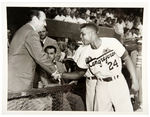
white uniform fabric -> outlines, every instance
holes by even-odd
[[[78,58],[77,65],[81,68],[87,69],[89,68],[92,73],[99,79],[102,79],[97,81],[96,86],[95,94],[94,109],[96,111],[101,111],[105,112],[112,111],[112,104],[114,105],[115,109],[115,111],[122,112],[132,112],[133,110],[132,105],[130,100],[130,96],[128,87],[124,77],[121,71],[122,69],[122,64],[121,59],[120,57],[124,54],[125,50],[125,49],[119,41],[114,38],[101,38],[102,44],[101,42],[101,46],[97,49],[92,49],[90,45],[86,47],[86,48],[82,54],[82,55],[79,60]],[[108,77],[112,77],[113,80],[108,82],[103,81],[101,80]],[[87,62],[87,61],[90,61],[88,65]]]
[[[86,82],[86,110],[89,111],[93,111],[94,109],[94,104],[95,90],[97,80],[88,79],[88,78],[93,77],[93,76],[89,70],[87,70],[86,74],[85,72]],[[79,62],[77,61],[81,58],[82,54],[84,51],[88,46],[81,45],[76,51],[73,57],[74,61],[77,63]]]
[[[89,111],[93,111],[94,110],[95,96],[95,92],[97,80],[96,79],[94,80],[86,78],[86,110]]]

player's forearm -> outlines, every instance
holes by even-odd
[[[85,73],[85,71],[77,71],[69,73],[64,73],[62,74],[62,78],[67,79],[75,80],[76,79],[80,79],[82,76],[83,78],[83,76]]]
[[[135,68],[131,59],[129,56],[129,55],[124,59],[125,61],[125,65],[126,63],[127,68],[130,73],[132,80],[135,81],[136,79],[136,73]]]

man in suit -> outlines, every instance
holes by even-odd
[[[52,46],[56,47],[57,51],[55,59],[58,60],[59,60],[61,53],[60,49],[57,43],[57,41],[47,36],[48,32],[47,28],[45,25],[40,32],[39,32],[41,44],[43,47],[44,50],[47,46]]]
[[[29,22],[22,26],[15,34],[13,38],[9,48],[8,61],[8,92],[19,92],[27,90],[32,88],[34,76],[35,74],[36,63],[38,64],[50,74],[56,73],[56,69],[53,63],[52,62],[51,58],[48,57],[47,53],[44,52],[41,45],[40,40],[38,33],[46,24],[46,16],[44,12],[43,11],[35,10],[31,10],[29,20]]]

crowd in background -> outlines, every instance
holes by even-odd
[[[126,40],[137,40],[142,37],[143,18],[142,13],[143,13],[142,9],[138,9],[134,10],[132,9],[132,12],[130,12],[131,9],[124,9],[124,10],[112,8],[71,8],[67,7],[63,8],[64,7],[60,8],[48,8],[44,9],[45,15],[46,13],[47,18],[55,20],[67,22],[80,24],[92,22],[97,24],[99,26],[103,26],[111,28],[114,28],[115,32],[121,36],[121,39],[123,43]],[[65,58],[71,58],[78,47],[79,45],[80,44],[76,43],[76,40],[69,39],[65,37],[63,38],[56,37],[55,40],[57,40],[59,47],[61,51],[61,55],[60,60],[61,61]],[[12,30],[8,29],[8,47],[12,37]]]
[[[141,14],[142,10],[137,11],[133,12],[129,12],[122,11],[118,9],[104,8],[50,8],[46,10],[47,17],[51,19],[67,22],[80,24],[85,23],[92,22],[96,23],[99,26],[104,26],[112,28],[114,28],[115,32],[120,35],[121,35],[121,37],[125,39],[129,39],[131,38],[134,40],[136,38],[142,37],[142,34],[143,18]]]

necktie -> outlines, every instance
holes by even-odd
[[[42,41],[40,41],[42,47],[44,47],[44,45]]]

